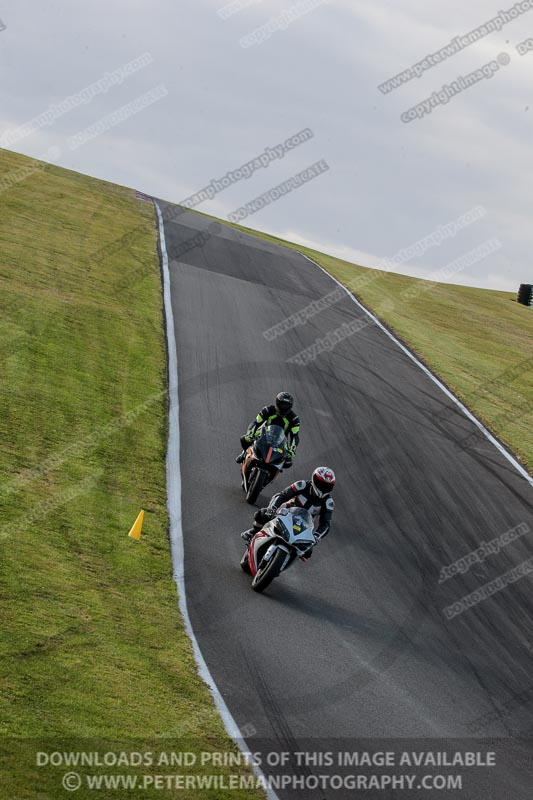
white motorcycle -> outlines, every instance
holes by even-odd
[[[276,516],[264,525],[262,529],[254,535],[241,560],[241,568],[248,574],[253,575],[252,586],[253,591],[261,592],[283,571],[289,568],[294,562],[297,557],[304,556],[307,551],[317,543],[317,538],[314,533],[314,519],[308,510],[295,506],[287,508],[283,507],[278,510]]]

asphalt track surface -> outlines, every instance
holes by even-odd
[[[300,255],[160,201],[168,250],[179,379],[183,528],[185,547],[185,577],[191,622],[207,664],[250,749],[307,750],[450,749],[467,737],[472,750],[500,749],[495,768],[439,770],[464,776],[463,792],[279,791],[279,797],[390,797],[531,798],[533,791],[530,742],[511,737],[533,737],[532,579],[525,577],[450,620],[442,610],[533,555],[533,489],[432,381],[373,323],[302,367],[286,360],[342,324],[367,316],[347,297],[272,342],[262,332],[336,288],[330,277]],[[298,562],[262,595],[255,594],[238,564],[244,548],[238,533],[250,524],[253,509],[245,501],[235,460],[241,435],[259,408],[280,390],[291,390],[302,422],[301,441],[294,467],[270,486],[257,505],[295,479],[307,478],[315,465],[332,465],[337,475],[333,529],[307,564]],[[531,532],[457,576],[439,584],[440,569],[521,523],[529,525]]]

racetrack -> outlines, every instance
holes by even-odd
[[[169,261],[179,380],[183,528],[187,598],[192,625],[209,668],[238,725],[251,733],[247,742],[268,740],[271,750],[305,749],[313,738],[318,748],[364,749],[353,739],[426,739],[530,735],[533,686],[531,577],[524,578],[448,621],[442,610],[532,556],[533,490],[528,483],[423,371],[378,327],[371,323],[303,367],[286,360],[345,323],[368,317],[347,297],[271,342],[262,335],[272,326],[335,289],[334,281],[300,255],[187,212],[177,215],[175,206],[161,202]],[[294,467],[269,487],[263,501],[292,480],[308,477],[314,465],[332,465],[337,475],[333,527],[308,564],[298,563],[261,595],[255,594],[238,563],[244,548],[238,533],[250,524],[253,509],[245,502],[234,457],[239,452],[239,438],[258,409],[282,389],[293,392],[302,422],[301,441]],[[531,781],[518,776],[502,760],[457,797],[531,797]],[[462,574],[439,584],[441,568],[524,522],[532,531]],[[336,797],[357,795],[284,792],[279,796]],[[379,792],[364,797],[406,797],[419,795]]]

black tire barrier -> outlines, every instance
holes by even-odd
[[[528,306],[531,306],[533,293],[533,285],[529,284],[521,284],[518,291],[517,300],[518,303]]]

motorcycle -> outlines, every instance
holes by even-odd
[[[261,592],[283,571],[289,568],[294,562],[296,558],[304,555],[317,541],[314,532],[314,522],[312,516],[308,510],[298,507],[280,508],[274,519],[266,523],[261,530],[254,535],[241,560],[240,565],[244,572],[253,576],[252,589],[257,592]]]
[[[264,425],[260,430],[260,434],[253,444],[248,447],[244,461],[241,466],[242,486],[246,494],[247,503],[254,504],[265,486],[272,482],[282,470],[284,462],[288,457],[288,446],[283,427],[275,425]]]

